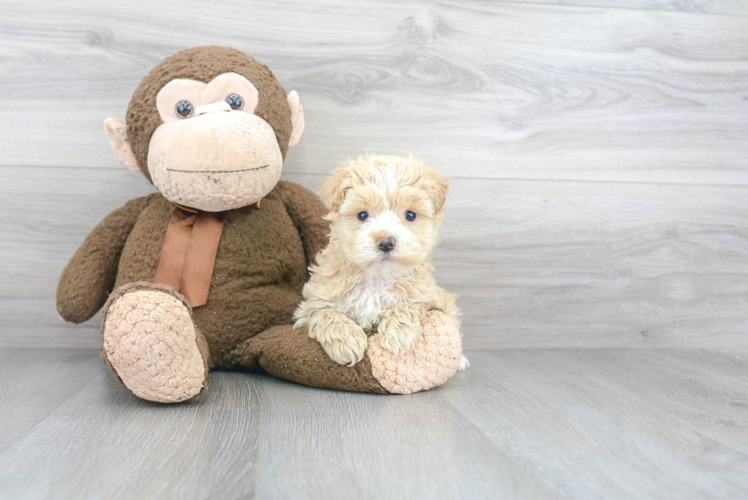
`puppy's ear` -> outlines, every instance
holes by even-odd
[[[346,190],[352,187],[352,178],[350,170],[344,166],[333,171],[330,177],[326,180],[322,186],[323,201],[327,208],[333,212],[337,212],[345,199]]]
[[[434,206],[435,216],[443,212],[448,188],[448,180],[436,171],[429,169],[425,169],[423,173],[423,188],[428,195]]]

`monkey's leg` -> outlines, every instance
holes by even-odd
[[[119,381],[136,396],[151,401],[165,403],[181,402],[195,397],[207,388],[208,358],[209,352],[207,342],[192,321],[191,309],[185,299],[170,287],[146,282],[137,282],[120,287],[112,293],[104,307],[102,322],[102,357]]]
[[[242,343],[231,352],[229,359],[234,368],[242,368],[252,371],[263,371],[278,378],[314,387],[360,392],[387,393],[372,375],[370,362],[367,356],[351,368],[331,360],[318,341],[309,337],[307,329],[294,329],[292,325],[280,325],[264,331]]]
[[[459,332],[447,315],[437,311],[431,311],[422,322],[423,334],[416,343],[414,350],[404,356],[396,358],[392,353],[381,346],[380,334],[376,334],[369,338],[369,348],[363,359],[351,368],[331,360],[319,343],[308,336],[306,329],[294,330],[291,325],[278,326],[265,331],[244,342],[232,351],[230,358],[235,367],[242,367],[251,371],[264,371],[276,377],[314,387],[363,392],[407,394],[429,389],[442,384],[458,370],[461,354],[461,342]]]

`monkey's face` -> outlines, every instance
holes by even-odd
[[[293,91],[287,94],[268,68],[247,54],[227,47],[208,46],[184,50],[168,58],[154,68],[143,80],[133,95],[128,108],[128,123],[112,118],[105,121],[105,129],[115,156],[129,169],[143,172],[169,201],[191,208],[216,212],[244,207],[259,201],[273,189],[279,179],[286,150],[297,143],[304,128],[304,117],[297,93]]]
[[[182,79],[171,80],[157,95],[157,109],[164,123],[158,127],[151,137],[148,154],[148,170],[154,184],[169,201],[201,210],[214,212],[233,209],[253,204],[261,199],[276,185],[282,171],[283,157],[273,129],[266,121],[254,114],[258,101],[258,91],[248,79],[235,73],[224,73],[208,83]]]

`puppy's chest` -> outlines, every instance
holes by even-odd
[[[394,290],[395,279],[386,277],[374,277],[365,279],[355,287],[351,293],[346,296],[343,305],[346,313],[360,326],[365,329],[377,325],[381,315],[388,306],[398,301],[398,296]]]

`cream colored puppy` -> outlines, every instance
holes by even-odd
[[[422,331],[421,322],[428,311],[436,309],[448,315],[459,329],[459,312],[454,296],[436,285],[428,255],[437,244],[437,230],[443,220],[441,216],[447,192],[447,181],[417,158],[393,156],[363,156],[345,163],[332,174],[322,187],[324,201],[330,212],[326,217],[331,223],[331,233],[329,245],[318,254],[311,278],[302,291],[304,299],[295,313],[296,327],[308,327],[309,335],[318,341],[335,362],[352,366],[362,359],[368,346],[365,330],[375,327],[381,336],[381,345],[398,357],[412,351]],[[463,356],[459,369],[466,369],[469,363]]]

